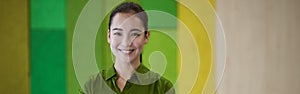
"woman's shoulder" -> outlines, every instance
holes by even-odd
[[[173,87],[173,85],[171,81],[162,76],[161,76],[159,80],[158,79],[158,84],[160,84],[162,86],[166,87],[168,89],[172,87]]]
[[[103,76],[107,70],[105,69],[103,70],[102,70],[95,74],[91,75],[87,81],[86,82],[84,86],[84,90],[85,94],[99,94],[101,92],[106,92],[108,94],[115,94],[112,92],[115,92],[111,90],[107,84],[106,86],[105,78]]]
[[[175,90],[171,81],[162,76],[161,75],[160,79],[155,83],[159,85],[157,86],[161,89],[163,89],[166,94],[175,94]]]
[[[173,85],[170,80],[166,79],[165,77],[161,76],[159,82],[160,80],[161,84],[168,85],[168,86],[172,86]]]
[[[99,80],[103,80],[106,75],[108,75],[110,69],[108,68],[104,68],[106,69],[102,69],[98,72],[89,76],[88,82],[91,81],[89,82],[94,82]]]

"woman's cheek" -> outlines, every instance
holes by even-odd
[[[143,44],[142,40],[138,40],[134,42],[134,46],[139,49],[141,49],[139,50],[143,49],[144,43]]]
[[[112,52],[113,51],[117,50],[118,42],[118,41],[113,40],[114,41],[111,41],[110,45],[111,47]]]

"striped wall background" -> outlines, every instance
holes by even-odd
[[[158,10],[169,14],[177,18],[177,20],[168,20],[168,24],[164,27],[160,25],[153,24],[153,26],[167,32],[175,33],[177,44],[167,35],[163,34],[157,30],[151,30],[151,38],[143,53],[143,63],[150,68],[149,60],[153,51],[160,51],[166,56],[167,64],[166,70],[163,75],[173,83],[176,83],[175,88],[179,94],[185,94],[189,93],[196,94],[262,94],[295,94],[299,92],[300,88],[299,49],[300,44],[299,31],[300,12],[296,10],[299,9],[299,1],[295,0],[278,1],[274,0],[200,0],[129,0],[141,4],[145,10]],[[72,59],[72,45],[74,29],[81,12],[89,0],[0,0],[0,94],[78,94],[80,87],[79,82],[76,77]],[[113,63],[109,46],[106,40],[106,35],[108,19],[105,18],[98,31],[95,46],[95,54],[98,68],[101,69],[109,66]],[[223,40],[219,39],[220,33],[216,27],[222,27],[226,36],[226,62],[226,66],[221,64],[219,59],[223,54],[219,49]],[[105,14],[107,9],[112,2],[118,2],[122,0],[104,0],[98,5],[102,7],[98,12]],[[195,60],[189,53],[198,53],[199,62]],[[187,36],[187,33],[191,35],[195,42],[186,40],[192,38]],[[199,48],[198,51],[191,49],[191,45]],[[216,10],[219,19],[215,16],[212,10]],[[217,73],[223,73],[224,70],[224,76],[221,76]],[[217,22],[221,22],[222,26]],[[219,89],[215,92],[215,88]]]

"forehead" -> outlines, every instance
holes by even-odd
[[[116,27],[121,28],[143,28],[143,24],[141,20],[136,16],[135,15],[134,13],[118,13],[113,17],[111,25],[112,28]]]

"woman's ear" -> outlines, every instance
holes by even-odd
[[[107,35],[107,42],[110,43],[111,41],[110,34],[110,30],[108,28]]]
[[[150,34],[150,32],[149,31],[145,31],[145,44],[147,44],[149,40]]]

